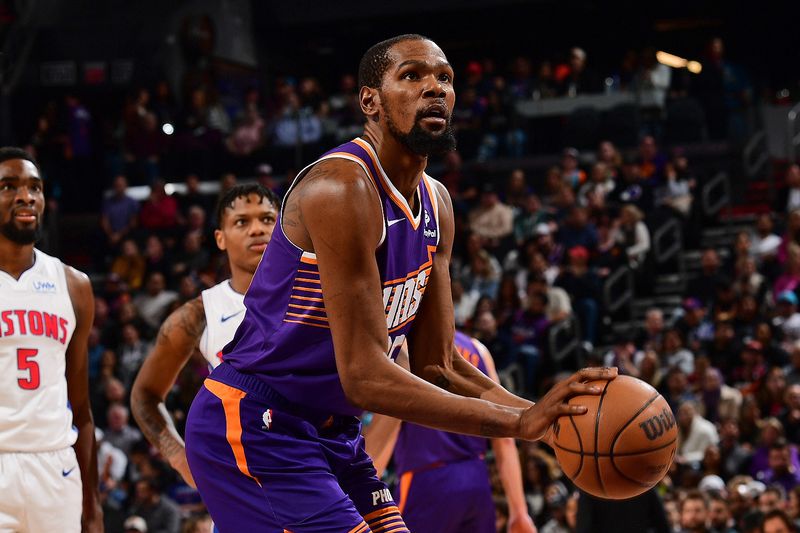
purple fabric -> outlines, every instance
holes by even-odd
[[[322,290],[317,265],[303,261],[303,252],[289,241],[282,230],[280,216],[276,229],[245,297],[246,315],[233,340],[224,350],[224,359],[240,372],[256,376],[292,402],[341,415],[359,415],[361,411],[347,402],[336,367],[333,343],[323,303],[313,299],[322,299]],[[375,253],[384,290],[383,295],[389,331],[388,345],[393,347],[390,356],[394,359],[415,318],[429,274],[438,241],[438,227],[434,203],[422,179],[418,189],[422,212],[416,229],[403,211],[391,197],[382,177],[383,171],[373,161],[368,151],[356,142],[349,142],[329,152],[361,161],[373,177],[379,191],[387,223],[385,240]]]
[[[415,533],[495,533],[495,511],[486,464],[481,460],[469,460],[413,473],[405,501],[400,502],[402,514],[408,529]]]
[[[484,438],[450,433],[404,422],[401,427],[394,453],[394,461],[399,475],[409,471],[415,471],[423,469],[435,464],[457,462],[481,457],[486,452],[488,440]],[[456,332],[456,347],[462,355],[484,373],[488,375],[488,370],[475,345],[468,336],[460,332]]]

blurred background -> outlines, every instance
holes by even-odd
[[[430,162],[428,172],[445,183],[455,200],[457,235],[452,271],[456,324],[491,348],[505,386],[534,399],[562,374],[585,364],[612,364],[659,387],[680,420],[681,446],[673,471],[656,490],[672,531],[759,531],[762,514],[778,508],[800,519],[800,461],[796,446],[800,437],[800,170],[798,166],[800,81],[797,5],[722,4],[711,2],[624,2],[485,0],[409,0],[394,3],[330,2],[173,1],[0,0],[0,145],[24,146],[39,159],[47,187],[47,232],[41,247],[91,275],[98,306],[90,349],[94,418],[102,431],[101,470],[108,531],[201,531],[208,526],[199,497],[175,476],[141,437],[128,413],[129,388],[165,314],[229,274],[212,237],[216,197],[237,182],[258,181],[281,194],[299,170],[330,148],[360,134],[363,122],[357,100],[356,70],[361,55],[372,44],[400,33],[422,33],[440,44],[455,69],[457,151]],[[529,510],[542,531],[580,531],[577,516],[586,506],[543,446],[520,445]],[[181,376],[168,405],[179,425],[207,369],[199,356]],[[505,504],[498,490],[498,531],[504,530]]]

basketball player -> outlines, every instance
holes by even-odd
[[[290,187],[273,237],[245,297],[245,318],[224,353],[224,361],[210,374],[191,406],[186,425],[186,455],[195,482],[218,528],[224,532],[251,529],[274,532],[407,532],[396,506],[365,452],[357,415],[367,410],[450,431],[493,437],[542,438],[558,415],[585,413],[585,406],[570,406],[562,402],[573,394],[600,394],[600,390],[583,381],[615,377],[615,369],[585,369],[557,385],[536,405],[508,393],[457,354],[453,343],[454,327],[448,268],[453,239],[452,205],[445,187],[424,174],[428,156],[454,148],[450,117],[454,102],[452,69],[440,48],[424,37],[413,35],[389,39],[369,49],[359,68],[361,107],[367,118],[364,136],[334,149],[301,172]],[[407,337],[411,357],[410,373],[392,362]]]
[[[219,199],[216,211],[219,228],[215,230],[216,243],[220,250],[226,250],[231,272],[231,278],[203,291],[201,295],[174,311],[161,326],[154,348],[145,360],[132,388],[131,403],[135,419],[149,440],[190,485],[195,486],[186,461],[184,444],[167,412],[164,403],[180,372],[194,352],[198,348],[213,369],[221,360],[222,349],[232,338],[244,315],[244,296],[263,253],[269,242],[275,225],[279,200],[271,191],[257,184],[234,186]]]
[[[400,481],[398,507],[408,528],[415,533],[456,533],[464,531],[492,533],[496,531],[495,510],[488,470],[483,458],[487,448],[487,439],[439,431],[375,414],[365,431],[366,451],[373,459],[378,475],[382,473],[393,453]],[[509,505],[508,532],[536,533],[536,529],[528,511],[522,484],[522,476],[517,448],[513,439],[495,438],[491,442],[499,474]],[[499,381],[491,355],[483,344],[456,330],[454,339],[457,352],[494,381]],[[401,358],[408,356],[403,349],[397,359],[399,364],[406,364]]]
[[[0,147],[0,496],[0,531],[29,532],[59,532],[102,531],[102,511],[98,502],[98,484],[94,430],[88,394],[88,337],[93,320],[94,302],[91,285],[87,276],[34,247],[41,234],[44,205],[43,184],[36,161],[20,148]]]

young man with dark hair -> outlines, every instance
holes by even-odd
[[[244,315],[244,295],[271,237],[276,222],[279,199],[270,191],[256,184],[234,186],[219,199],[216,211],[219,227],[215,232],[216,245],[227,254],[231,272],[231,278],[203,291],[200,296],[186,303],[171,314],[161,327],[154,347],[141,368],[132,389],[131,402],[134,416],[147,438],[190,485],[194,485],[186,460],[184,444],[167,412],[164,403],[180,372],[197,348],[213,368],[221,362],[222,349],[232,338]]]

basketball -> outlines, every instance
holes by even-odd
[[[607,499],[627,499],[640,494],[652,487],[665,476],[673,460],[677,445],[677,427],[675,418],[667,402],[653,387],[641,380],[627,376],[619,376],[613,380],[593,382],[603,388],[602,394],[595,396],[588,395],[572,397],[568,403],[588,406],[587,414],[561,417],[554,423],[552,446],[563,471],[582,490],[596,497]]]

